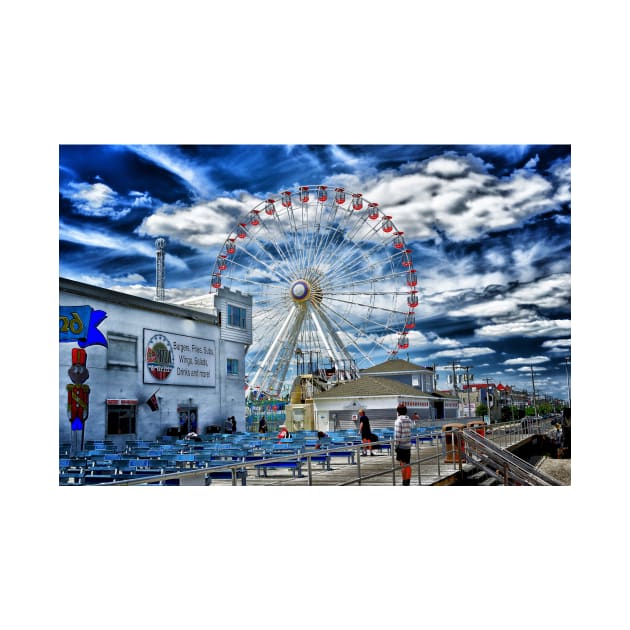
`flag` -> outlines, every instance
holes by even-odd
[[[156,391],[146,402],[150,408],[153,412],[158,410],[159,406],[158,401],[156,395]]]

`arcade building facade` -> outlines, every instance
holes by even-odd
[[[223,287],[213,297],[213,305],[203,308],[177,305],[139,297],[60,278],[59,291],[60,319],[59,368],[59,443],[107,440],[118,442],[129,440],[154,440],[161,435],[224,430],[228,418],[235,417],[237,430],[245,430],[245,413],[244,394],[246,353],[252,342],[252,297]],[[79,333],[88,329],[90,316],[97,321],[95,334],[87,340]]]

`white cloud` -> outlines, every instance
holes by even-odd
[[[554,308],[565,306],[568,302],[570,298],[571,286],[571,278],[569,273],[563,273],[540,279],[536,281],[523,286],[520,286],[511,293],[511,297],[517,302],[521,304],[526,303],[535,304],[541,308]]]
[[[525,164],[524,169],[535,169],[538,164],[540,160],[539,156],[537,153],[533,158],[529,158],[531,159]]]
[[[432,355],[434,359],[446,359],[450,358],[460,360],[490,354],[494,354],[496,350],[486,347],[460,347],[456,349],[440,351]]]
[[[509,359],[503,362],[504,365],[523,365],[527,366],[550,362],[550,359],[545,356],[532,356],[534,357],[524,358],[521,357],[517,358]]]
[[[548,340],[542,343],[542,347],[548,349],[549,352],[554,353],[566,353],[570,352],[571,346],[571,339],[557,339],[555,340]]]
[[[519,368],[517,368],[515,372],[531,373],[532,369],[528,366],[524,366]],[[535,373],[547,371],[547,367],[541,367],[536,365],[532,365],[533,370]]]
[[[518,303],[512,299],[504,299],[500,297],[493,300],[480,302],[471,304],[459,309],[449,311],[449,315],[456,317],[487,317],[489,318],[508,315],[513,316],[519,312]]]
[[[222,245],[241,217],[262,201],[250,195],[243,194],[240,199],[221,197],[205,202],[195,204],[189,207],[181,207],[165,206],[159,209],[153,214],[144,219],[138,229],[139,235],[160,236],[169,237],[205,252],[210,248]]]
[[[129,207],[118,208],[119,200],[117,193],[105,184],[99,182],[92,184],[71,182],[66,188],[63,193],[72,203],[75,210],[81,214],[89,216],[104,217],[105,216],[116,219],[123,217],[131,211]]]
[[[552,320],[541,319],[532,321],[521,321],[497,324],[486,325],[476,330],[476,334],[481,337],[500,338],[513,336],[534,337],[549,336],[547,337],[565,336],[570,334],[570,320]]]
[[[425,169],[427,173],[445,177],[450,177],[464,174],[470,170],[470,166],[462,159],[450,156],[441,156],[431,159],[428,163]]]

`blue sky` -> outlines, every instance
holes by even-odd
[[[571,148],[566,145],[302,145],[60,145],[59,152],[59,268],[61,276],[151,298],[155,295],[154,238],[167,237],[166,277],[167,299],[179,299],[207,292],[214,262],[236,221],[262,200],[303,184],[342,186],[380,204],[404,234],[418,274],[420,301],[408,350],[398,356],[419,364],[445,366],[454,361],[471,366],[476,380],[486,379],[531,390],[531,369],[533,365],[537,392],[567,399],[567,379],[564,358],[571,355]],[[441,371],[439,386],[446,388],[446,371]]]

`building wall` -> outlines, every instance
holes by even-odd
[[[315,399],[315,419],[316,429],[325,431],[358,428],[356,417],[360,408],[364,409],[372,427],[377,428],[393,427],[399,402],[403,402],[407,405],[408,413],[410,417],[417,411],[420,422],[435,423],[439,424],[443,419],[436,420],[431,417],[432,407],[426,407],[427,399],[420,398],[413,400],[404,396],[378,396],[373,398],[337,399]],[[445,419],[453,419],[459,416],[456,403],[455,406],[445,406]]]
[[[231,299],[248,310],[247,330],[231,330],[226,324],[226,319],[212,314],[155,302],[60,279],[59,306],[89,305],[108,314],[97,329],[108,339],[108,347],[93,345],[86,348],[89,377],[84,383],[89,386],[89,415],[85,425],[84,440],[121,439],[153,439],[179,424],[178,408],[193,407],[198,411],[197,432],[204,432],[209,425],[222,425],[230,415],[236,418],[238,430],[245,430],[244,382],[247,339],[251,340],[251,298],[223,290],[220,306],[226,308]],[[59,343],[59,442],[70,442],[73,437],[67,406],[68,394],[66,387],[71,381],[68,372],[72,363],[72,350],[78,343]],[[136,433],[115,436],[107,432],[107,401],[136,401]],[[146,358],[148,341],[163,337],[173,349],[173,357],[178,360],[166,378],[157,381],[148,368]],[[152,411],[146,402],[156,390],[160,410]],[[227,374],[227,358],[237,362],[237,374]],[[120,362],[120,347],[125,348],[132,360]]]
[[[347,399],[315,399],[315,418],[316,430],[331,431],[335,430],[354,429],[358,428],[358,411],[363,407],[373,428],[393,426],[396,416],[396,408],[398,404],[398,399],[395,395],[388,397],[376,397],[372,399],[365,398]]]

